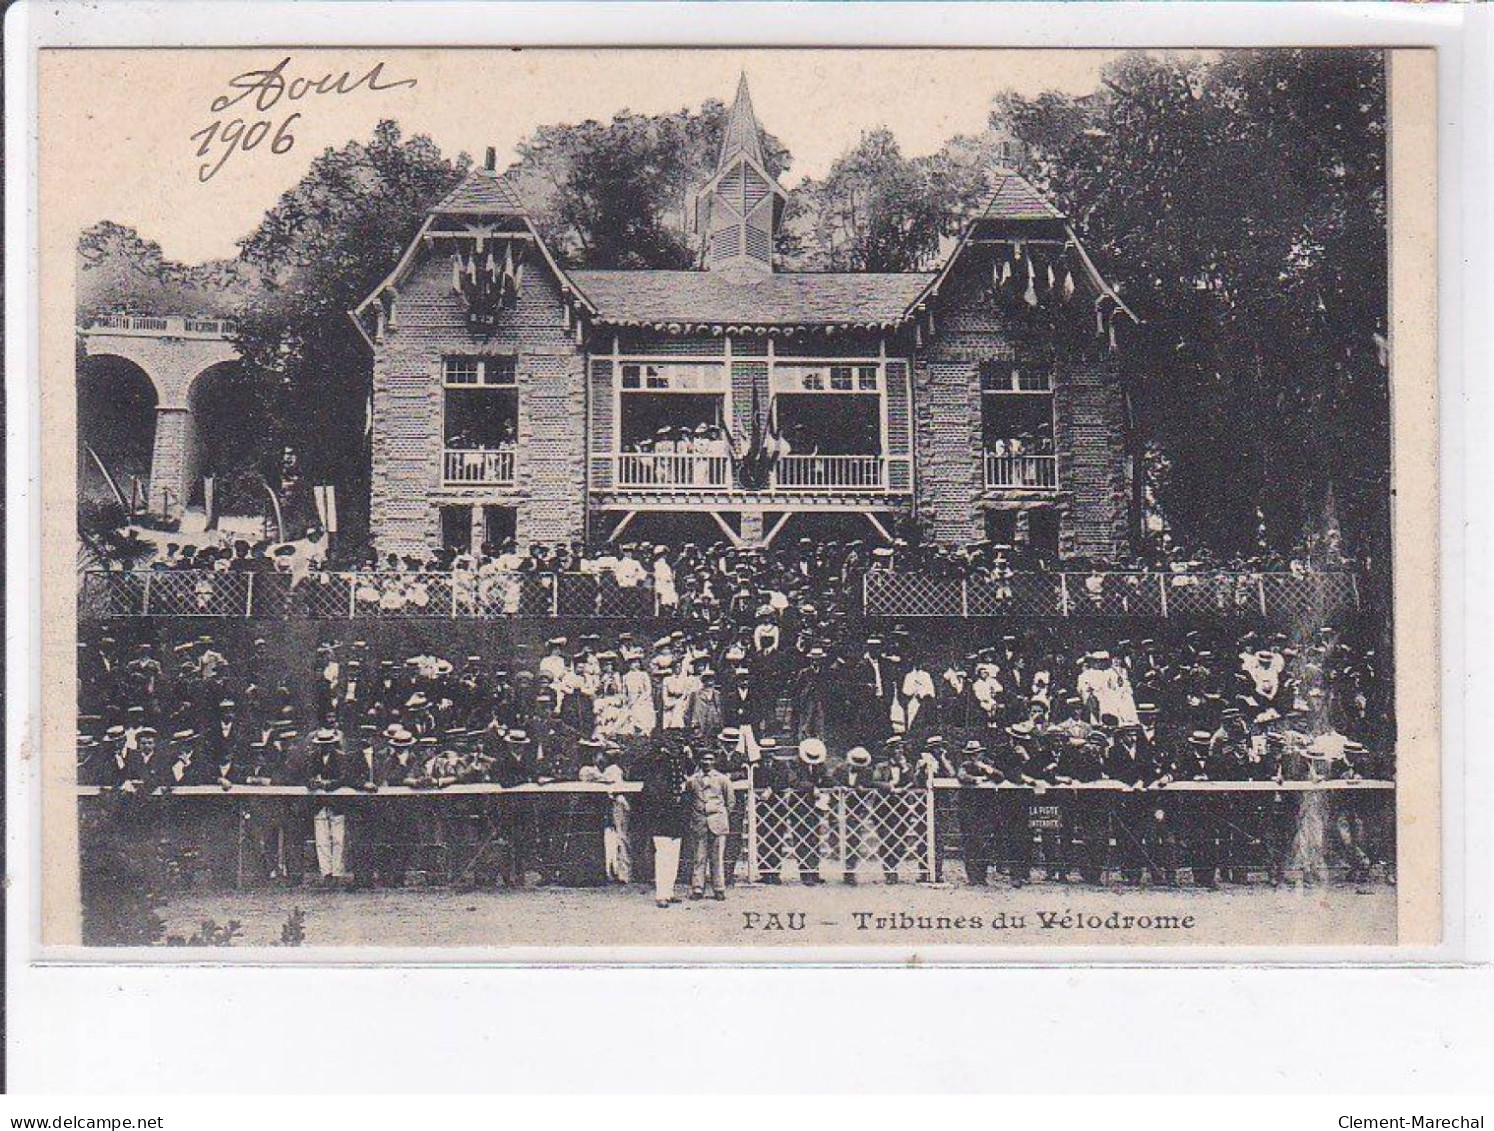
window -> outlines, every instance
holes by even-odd
[[[443,382],[448,387],[487,387],[510,388],[516,386],[516,358],[510,355],[481,357],[446,357],[443,362]]]
[[[621,387],[626,391],[681,392],[715,392],[724,389],[724,365],[709,363],[626,363],[621,366]]]
[[[478,451],[511,450],[517,443],[518,396],[516,380],[516,358],[510,354],[475,357],[447,357],[443,361],[445,447],[450,451]]]
[[[775,370],[775,386],[782,392],[877,393],[880,389],[880,367],[876,364],[839,364],[819,365],[788,363],[779,363]]]
[[[1051,363],[1041,359],[1025,358],[988,360],[980,365],[981,391],[988,393],[1051,393],[1053,389],[1053,368]]]

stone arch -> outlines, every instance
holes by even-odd
[[[114,490],[99,467],[100,462],[129,505],[146,504],[149,499],[158,412],[161,397],[159,384],[148,370],[129,357],[114,353],[95,353],[79,366],[76,384],[77,491],[80,500],[104,502],[114,498]]]
[[[199,323],[178,316],[160,317],[111,316],[82,331],[83,352],[89,361],[107,356],[124,360],[145,374],[155,391],[155,422],[149,478],[149,510],[179,517],[186,507],[197,477],[194,462],[195,427],[189,397],[197,378],[220,365],[238,360],[238,352],[217,322]]]
[[[252,438],[262,435],[267,423],[264,406],[245,382],[234,379],[243,373],[236,358],[216,360],[194,375],[188,383],[184,399],[186,418],[183,455],[183,480],[187,507],[205,506],[204,477],[214,476],[217,490],[215,510],[246,514],[245,504],[257,507],[260,499],[257,491],[245,492],[243,479],[254,470]]]

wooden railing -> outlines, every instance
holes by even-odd
[[[732,491],[742,489],[735,478],[729,458],[723,455],[622,453],[615,456],[616,485],[619,490],[657,494],[676,494],[704,491]],[[888,488],[888,459],[877,455],[789,455],[779,460],[764,491],[801,493],[820,492],[885,492]]]
[[[443,483],[453,485],[513,486],[516,482],[516,451],[511,448],[499,449],[445,449],[443,464]]]
[[[985,471],[985,484],[987,488],[1019,488],[1052,490],[1057,488],[1056,459],[1053,455],[1003,455],[987,452],[984,457]]]
[[[728,457],[721,455],[659,453],[624,453],[617,456],[617,486],[622,489],[664,493],[678,493],[705,490],[723,490],[733,485]]]
[[[886,485],[885,460],[879,455],[789,455],[779,460],[774,475],[774,489],[788,491],[882,491]]]

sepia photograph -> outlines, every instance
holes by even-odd
[[[1415,445],[1397,398],[1435,404],[1434,357],[1400,363],[1392,332],[1392,227],[1436,198],[1391,178],[1393,132],[1433,129],[1434,53],[1344,47],[1202,50],[358,49],[43,50],[39,69],[42,304],[58,314],[42,391],[45,611],[44,942],[89,949],[176,948],[197,960],[268,948],[499,949],[678,948],[784,953],[785,948],[1386,947],[1437,940],[1436,688],[1407,699],[1407,668],[1431,681],[1437,545],[1405,537],[1406,502],[1435,496],[1435,446]],[[1394,296],[1435,324],[1435,278]],[[1406,553],[1431,577],[1412,602],[1399,595]],[[1433,846],[1433,865],[1410,870],[1407,827]],[[1406,934],[1408,899],[1432,924]]]

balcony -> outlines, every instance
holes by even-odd
[[[621,453],[614,456],[616,490],[636,494],[667,496],[708,493],[742,495],[857,495],[909,489],[909,460],[872,455],[788,455],[778,462],[767,485],[755,490],[744,488],[736,478],[729,458],[723,455]]]
[[[780,460],[775,470],[773,489],[789,492],[883,491],[886,485],[884,457],[873,455],[789,455]]]
[[[513,487],[516,483],[516,451],[512,449],[445,449],[443,464],[443,483],[447,485],[472,486]]]
[[[617,484],[620,489],[670,494],[729,489],[733,482],[727,456],[665,453],[624,453],[617,457]]]
[[[985,475],[985,485],[987,489],[1006,489],[1057,490],[1056,457],[1052,455],[999,455],[988,452],[984,455]]]

